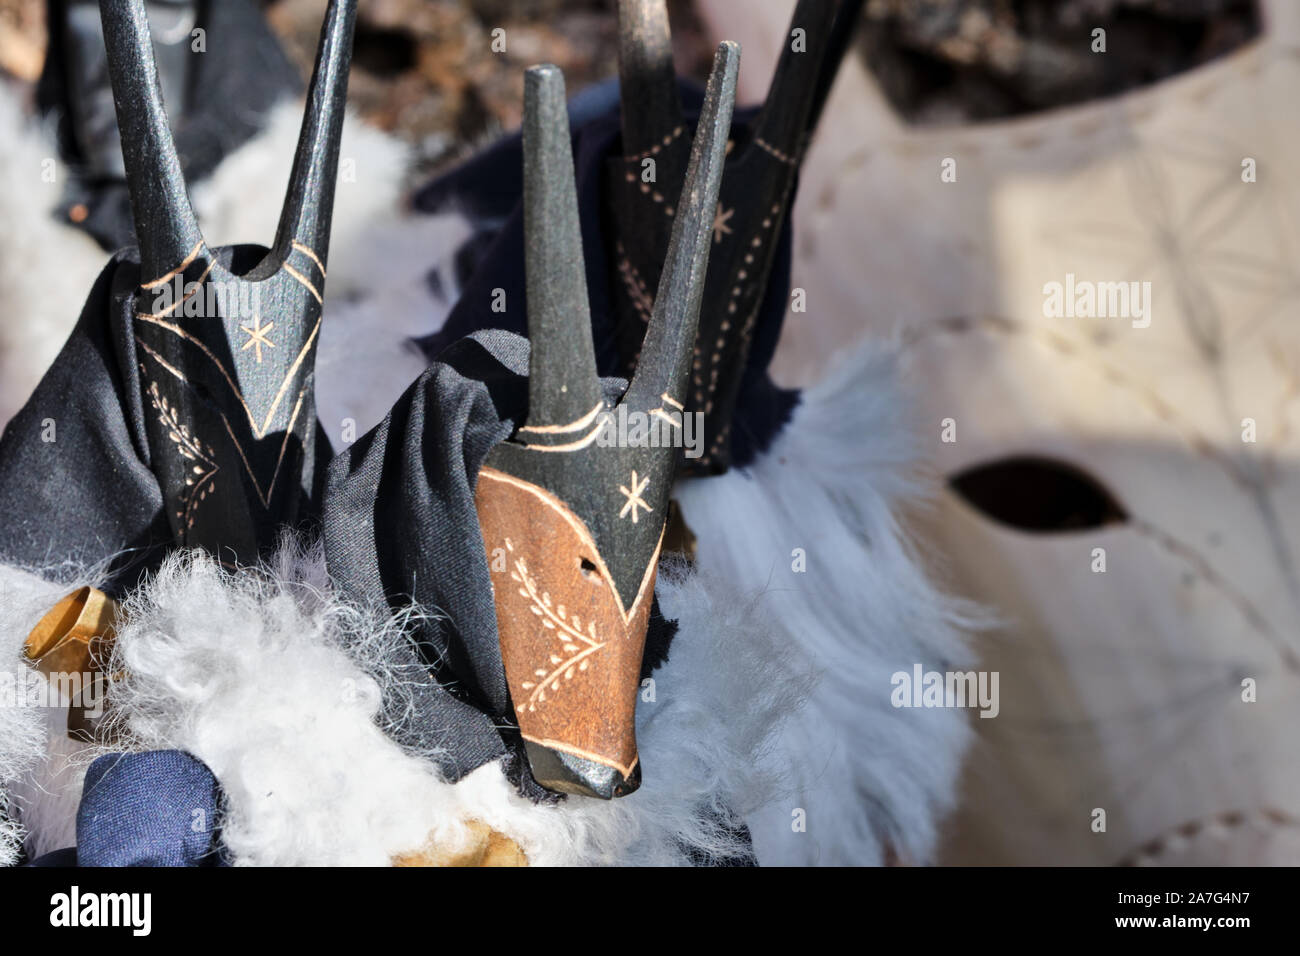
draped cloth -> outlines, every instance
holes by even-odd
[[[114,597],[123,596],[174,547],[146,436],[144,402],[135,336],[134,295],[140,281],[138,256],[132,248],[115,254],[96,280],[71,335],[33,395],[0,435],[0,561],[41,570],[62,565],[109,566],[101,588]],[[315,488],[305,489],[302,525],[312,522],[319,508],[320,479]],[[332,453],[322,430],[318,435],[314,474],[321,477]],[[240,255],[250,255],[250,247],[240,247]]]

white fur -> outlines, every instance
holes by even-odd
[[[966,669],[971,658],[960,632],[972,624],[970,611],[936,590],[897,522],[897,510],[920,496],[904,396],[896,382],[895,353],[867,345],[807,391],[788,426],[748,470],[681,483],[676,493],[686,520],[698,538],[698,567],[734,590],[763,589],[762,620],[775,639],[817,668],[822,678],[814,695],[784,726],[771,765],[787,770],[788,791],[749,819],[760,861],[785,864],[880,864],[891,850],[905,862],[924,863],[931,859],[941,818],[953,805],[962,756],[971,735],[968,714],[955,710],[896,709],[890,705],[891,675],[920,661],[928,671]],[[807,570],[795,572],[796,549],[804,549]],[[806,833],[795,830],[796,810],[805,811]]]
[[[71,740],[67,735],[68,707],[62,706],[44,711],[45,755],[26,777],[13,786],[14,801],[25,835],[25,844],[29,857],[34,859],[50,852],[76,845],[76,818],[82,795],[86,771],[95,758],[106,752],[101,746]]]
[[[68,179],[51,139],[29,120],[13,87],[0,81],[0,211],[0,354],[0,429],[22,407],[64,343],[81,311],[85,296],[108,257],[90,237],[53,219]]]
[[[126,604],[130,624],[118,635],[114,663],[129,675],[114,691],[114,712],[145,749],[185,749],[207,764],[220,781],[230,806],[222,821],[224,841],[238,863],[262,865],[384,865],[394,854],[419,848],[430,832],[453,830],[458,822],[450,790],[428,764],[400,751],[375,723],[380,697],[379,684],[361,663],[382,663],[385,642],[401,639],[389,622],[377,621],[331,600],[323,587],[323,563],[318,552],[301,560],[282,559],[277,575],[248,571],[232,577],[206,556],[174,556],[149,585],[137,590]],[[342,649],[348,635],[364,641],[360,661]],[[445,831],[439,835],[448,842],[458,835]]]
[[[369,431],[387,415],[398,398],[428,366],[428,360],[411,343],[411,339],[440,330],[458,296],[453,269],[455,251],[471,232],[468,221],[457,215],[392,217],[351,250],[355,261],[363,263],[373,282],[351,296],[327,292],[327,311],[316,362],[316,395],[318,416],[337,449]],[[435,268],[441,277],[443,294],[436,294],[424,277]]]
[[[653,700],[640,703],[637,728],[647,781],[636,795],[612,802],[570,797],[557,807],[534,805],[516,795],[495,763],[453,786],[442,780],[423,757],[406,753],[381,732],[376,720],[388,649],[401,638],[401,619],[377,619],[329,597],[319,550],[303,556],[282,555],[274,570],[230,575],[204,555],[176,556],[125,604],[129,623],[118,635],[113,669],[129,675],[113,691],[113,714],[144,749],[175,747],[191,752],[214,770],[228,799],[222,837],[238,863],[273,865],[385,864],[395,854],[418,849],[431,834],[441,847],[452,848],[463,838],[462,822],[477,818],[516,839],[534,864],[681,864],[688,848],[704,854],[734,851],[733,838],[716,824],[726,808],[746,814],[774,789],[755,759],[773,730],[810,687],[809,670],[757,626],[754,604],[688,575],[667,573],[660,591],[666,612],[682,622],[670,661],[656,675]],[[25,805],[23,818],[43,852],[68,838],[68,807],[59,802],[63,815]],[[65,589],[51,586],[40,600],[51,603]],[[345,652],[344,637],[361,640]]]

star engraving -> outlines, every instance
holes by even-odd
[[[731,234],[732,230],[728,222],[735,212],[734,208],[729,210],[725,210],[719,201],[712,226],[714,242],[717,243],[721,242],[723,236]]]
[[[251,336],[241,349],[245,351],[255,346],[256,362],[260,365],[262,361],[262,347],[272,348],[276,345],[266,336],[276,327],[274,322],[261,326],[261,316],[255,316],[253,326],[241,325],[241,330]]]
[[[649,481],[648,477],[642,479],[638,482],[637,472],[633,470],[631,474],[631,490],[626,486],[620,485],[619,491],[628,499],[619,513],[620,518],[626,517],[630,510],[632,522],[637,524],[638,516],[638,508],[643,508],[648,512],[654,511],[641,497],[647,486]]]

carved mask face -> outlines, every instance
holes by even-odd
[[[486,466],[480,471],[477,499],[481,530],[488,547],[504,547],[507,570],[493,582],[502,652],[517,716],[525,731],[535,776],[556,789],[565,789],[571,772],[584,780],[578,792],[593,790],[604,796],[620,796],[635,788],[640,773],[633,726],[636,694],[659,552],[656,546],[630,606],[625,606],[614,579],[584,521],[546,489]],[[591,785],[593,779],[609,779],[608,789]]]
[[[1300,189],[1285,169],[1300,150],[1300,131],[1290,107],[1299,78],[1292,4],[1276,4],[1263,42],[1146,90],[1049,114],[962,128],[909,128],[878,105],[883,101],[861,63],[847,62],[827,108],[839,121],[826,126],[807,156],[796,219],[795,283],[817,291],[818,313],[792,317],[776,364],[785,381],[800,381],[863,334],[883,338],[899,331],[920,407],[918,435],[951,485],[925,529],[958,585],[997,613],[1000,625],[979,641],[982,669],[1000,672],[1001,711],[996,719],[975,719],[983,758],[970,764],[946,860],[968,863],[1295,863],[1300,857],[1300,768],[1291,756],[1299,709],[1300,442],[1295,396],[1300,375],[1300,324],[1294,322]],[[785,23],[775,12],[746,50],[772,44]],[[1101,282],[1123,283],[1130,298],[1113,309]],[[729,3],[707,0],[727,28],[735,17]],[[1069,313],[1052,302],[1072,282]],[[1105,833],[1094,829],[1096,808],[1107,812]],[[956,180],[941,179],[948,158]]]
[[[506,567],[493,575],[499,637],[509,686],[535,779],[551,789],[608,798],[634,791],[640,779],[634,728],[635,702],[653,588],[680,436],[680,414],[708,259],[712,222],[734,94],[738,49],[723,43],[717,55],[664,270],[665,280],[655,306],[638,371],[617,406],[608,404],[596,375],[562,74],[554,66],[535,67],[526,74],[524,127],[526,272],[531,350],[527,423],[491,452],[478,478],[476,501],[487,557],[503,553]],[[660,439],[651,445],[618,424],[634,420],[644,427],[653,423]]]
[[[161,98],[143,0],[101,0],[106,42],[141,261],[139,286],[134,292],[134,337],[152,465],[162,489],[168,518],[178,545],[206,547],[228,563],[250,563],[274,540],[279,526],[296,518],[301,499],[311,488],[317,426],[313,390],[314,361],[320,326],[334,188],[355,16],[355,0],[332,0],[327,13],[295,163],[274,247],[208,248],[192,211]]]

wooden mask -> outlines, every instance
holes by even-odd
[[[513,702],[536,781],[553,790],[609,798],[634,791],[640,780],[633,716],[645,637],[681,430],[681,416],[709,257],[712,228],[734,98],[740,48],[724,42],[718,49],[676,216],[638,370],[617,405],[608,402],[597,378],[562,73],[554,66],[537,66],[526,72],[523,134],[527,302],[531,348],[527,423],[490,453],[477,479],[476,504],[489,563],[504,557],[505,569],[494,566],[494,590],[500,645]],[[656,438],[619,430],[622,422],[651,427]]]
[[[730,467],[730,424],[782,226],[787,215],[803,151],[851,34],[863,0],[801,0],[794,12],[763,108],[752,124],[734,129],[718,204],[710,218],[713,248],[689,382],[682,399],[687,413],[703,413],[703,453],[698,459],[682,458],[683,469],[693,474],[717,474]],[[611,159],[607,173],[614,237],[612,292],[620,356],[629,371],[637,365],[677,211],[677,199],[691,149],[677,87],[665,0],[619,0],[622,157]]]
[[[134,293],[134,342],[152,467],[159,481],[176,543],[207,548],[228,564],[253,562],[274,540],[279,526],[294,520],[312,486],[318,429],[313,390],[315,356],[321,319],[330,227],[355,19],[355,0],[331,0],[327,11],[289,187],[274,245],[208,248],[192,210],[164,108],[143,0],[101,0],[101,13],[140,257],[140,282]]]
[[[1300,7],[1269,0],[1261,40],[1161,83],[1117,97],[1010,120],[946,127],[910,127],[893,114],[863,62],[847,60],[826,108],[839,122],[822,129],[803,166],[794,273],[819,306],[790,320],[775,364],[784,381],[806,381],[858,338],[898,336],[919,405],[917,436],[949,483],[925,529],[962,590],[991,608],[999,624],[978,642],[982,669],[1000,673],[1001,711],[995,719],[974,719],[981,759],[970,761],[943,861],[964,864],[1294,864],[1300,860],[1300,764],[1293,757],[1300,706],[1300,331],[1294,310],[1300,252],[1294,237],[1300,186],[1288,170],[1300,147],[1293,103],[1300,78]],[[702,0],[702,13],[749,49],[766,50],[783,35],[786,11],[770,6],[736,26],[733,3]],[[1106,281],[1130,294],[1127,311],[1115,315],[1103,295],[1088,309],[1084,291]],[[1069,288],[1070,314],[1060,315],[1050,297]]]

